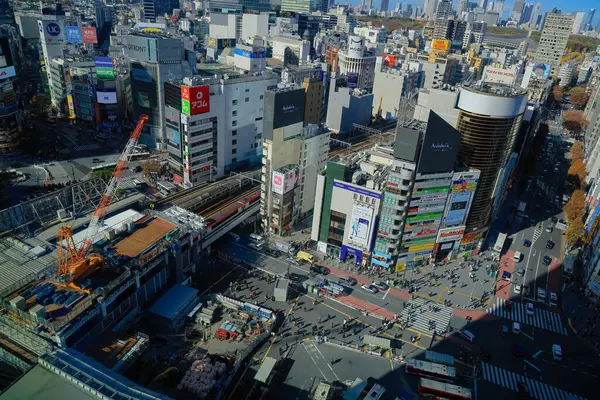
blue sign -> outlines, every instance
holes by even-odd
[[[235,50],[234,48],[234,54],[237,55],[247,58],[266,58],[266,52],[263,51],[253,52],[246,50],[236,48]]]
[[[139,69],[133,68],[131,70],[132,75],[132,79],[138,81],[150,83],[153,81],[152,77],[147,71]]]
[[[76,26],[67,26],[66,29],[66,36],[67,42],[72,43],[82,43],[82,32],[80,27]]]
[[[375,251],[374,250],[371,261],[374,264],[381,266],[385,268],[389,268],[389,267],[388,263],[391,258],[391,256]]]
[[[381,198],[381,194],[369,190],[361,187],[358,187],[352,186],[343,182],[334,181],[333,186],[360,194],[372,197],[373,198],[377,198],[377,199]]]
[[[181,136],[179,131],[178,130],[171,127],[167,127],[167,137],[168,141],[178,147],[181,143],[181,139],[180,141]]]
[[[95,58],[94,56],[94,62],[96,67],[105,68],[114,68],[114,64],[115,62],[113,58],[111,57],[100,57],[96,56]]]
[[[56,23],[52,22],[46,26],[46,30],[49,35],[54,36],[58,36],[61,32],[60,26]]]
[[[360,265],[363,255],[363,251],[350,247],[351,246],[342,245],[340,253],[340,258],[343,262],[349,254],[354,256],[356,265]]]

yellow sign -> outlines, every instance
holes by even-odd
[[[68,108],[69,112],[69,118],[71,119],[75,119],[76,117],[74,107],[73,97],[71,95],[67,95]]]
[[[418,251],[429,250],[433,249],[434,245],[434,243],[428,243],[430,244],[425,244],[414,246],[408,248],[408,252],[413,252]]]
[[[450,42],[451,41],[447,40],[433,39],[431,49],[446,51],[450,48]]]
[[[157,33],[163,33],[163,30],[159,28],[153,27],[144,27],[140,29],[140,32]]]
[[[405,271],[406,267],[406,262],[398,262],[396,265],[395,272],[401,272]]]
[[[408,47],[407,46],[406,51],[410,53],[415,53],[416,55],[417,51],[417,48],[412,47]]]
[[[217,46],[217,39],[212,37],[209,37],[208,40],[208,46],[216,48]]]

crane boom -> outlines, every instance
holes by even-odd
[[[119,183],[126,169],[135,147],[136,146],[145,123],[148,119],[148,115],[141,114],[138,122],[117,162],[117,164],[103,195],[91,218],[85,237],[79,249],[78,254],[79,257],[85,257],[91,246],[94,238],[100,229],[102,217],[104,217],[105,209],[110,203],[117,189]]]

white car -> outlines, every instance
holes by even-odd
[[[547,231],[545,232],[551,233],[553,231],[553,227],[552,225],[548,225],[545,230]]]
[[[515,285],[514,285],[513,289],[514,293],[519,294],[521,293],[522,289],[521,285],[517,285],[519,284]]]
[[[375,294],[379,291],[378,290],[375,286],[371,285],[364,284],[360,286],[362,289],[371,293]]]
[[[539,301],[545,302],[546,298],[546,293],[545,289],[541,288],[538,288],[537,291],[537,297]]]
[[[557,344],[553,344],[552,347],[552,351],[553,357],[555,361],[562,361],[563,355],[561,346]]]
[[[526,311],[527,315],[533,316],[534,314],[534,307],[533,303],[526,303]]]

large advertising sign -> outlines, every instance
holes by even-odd
[[[392,67],[396,65],[396,56],[387,54],[383,54],[381,55],[382,59],[382,64],[388,66]]]
[[[0,41],[0,80],[16,76],[16,69],[15,71],[10,44],[7,38],[2,38]]]
[[[356,186],[343,182],[339,181],[335,180],[337,181],[334,181],[333,186],[345,190],[351,191],[355,193],[367,196],[374,198],[379,199],[381,198],[381,194],[377,192],[374,192],[360,186]]]
[[[82,27],[81,29],[82,35],[82,39],[83,43],[96,44],[98,43],[97,39],[97,35],[96,28],[94,27]]]
[[[283,194],[285,194],[292,190],[296,186],[298,179],[298,172],[295,168],[291,170],[286,172],[285,175],[284,190]]]
[[[349,72],[348,74],[347,72],[347,86],[350,88],[354,88],[358,87],[358,81],[359,77],[358,73],[353,73]]]
[[[436,113],[431,110],[429,117],[424,140],[421,150],[420,159],[417,169],[418,173],[425,174],[453,171],[459,149],[460,139],[460,133],[443,119]]]
[[[139,22],[136,27],[141,32],[152,32],[161,33],[166,31],[166,26],[165,24],[157,23],[143,22]]]
[[[369,235],[371,231],[373,220],[373,215],[374,211],[373,208],[360,204],[355,203],[353,207],[351,221],[351,229],[348,238],[350,241],[366,246],[368,245]]]
[[[179,131],[178,130],[171,127],[167,127],[166,131],[167,133],[167,140],[176,147],[179,147],[181,143],[181,136]]]
[[[64,20],[51,21],[47,20],[38,20],[38,26],[40,33],[40,37],[44,39],[47,44],[60,44],[65,42],[65,37]]]
[[[531,72],[530,79],[547,80],[548,76],[550,72],[551,65],[549,64],[535,63],[532,60],[527,66],[531,68]]]
[[[236,55],[247,58],[266,58],[266,52],[264,51],[256,51],[254,52],[242,49],[240,49],[236,48],[235,50],[234,48],[234,55]]]
[[[212,48],[219,50],[221,50],[227,47],[235,47],[236,45],[236,40],[233,38],[229,39],[209,37],[207,41],[207,47]]]
[[[446,215],[444,219],[443,226],[455,225],[462,224],[466,217],[468,206],[473,192],[460,192],[458,193],[452,193],[447,207],[447,211]]]
[[[374,264],[381,266],[385,268],[389,268],[389,267],[388,263],[391,258],[391,256],[375,251],[374,250],[371,261]]]
[[[68,43],[82,43],[82,32],[80,27],[78,26],[66,26],[65,31],[66,29],[66,39]]]
[[[450,49],[451,42],[447,40],[434,39],[432,42],[431,49],[433,50],[437,50],[446,51]]]
[[[273,135],[273,130],[304,121],[304,101],[305,91],[301,88],[297,89],[289,89],[282,91],[266,91],[264,97],[264,108],[263,135],[265,139],[271,140]]]
[[[465,178],[465,179],[454,180],[452,186],[451,190],[453,193],[462,192],[472,192],[476,190],[478,180],[476,179],[469,179]]]
[[[483,81],[485,82],[511,85],[515,82],[516,76],[516,66],[509,69],[495,67],[489,66],[484,67]]]
[[[210,98],[209,85],[203,85],[199,86],[195,86],[191,87],[187,86],[181,86],[182,112],[189,115],[193,115],[202,114],[210,111]]]
[[[139,81],[141,82],[152,83],[153,79],[151,75],[145,70],[136,68],[132,68],[131,71],[131,75],[133,80]]]
[[[116,90],[114,91],[103,91],[99,89],[98,88],[96,92],[97,98],[97,102],[100,104],[117,104],[117,95]]]
[[[71,95],[67,95],[67,101],[68,105],[69,117],[70,119],[74,119],[76,118],[74,106],[73,98]]]
[[[464,234],[465,226],[460,226],[451,228],[441,229],[438,234],[437,241],[439,243],[461,240]]]
[[[282,173],[275,171],[274,171],[272,175],[272,191],[275,193],[282,195],[284,192],[284,187],[285,175]]]
[[[94,61],[96,69],[96,74],[97,78],[102,79],[115,79],[116,75],[115,74],[115,70],[116,62],[114,58],[108,57],[99,57],[94,57]]]
[[[363,37],[357,36],[350,36],[348,40],[348,56],[351,57],[361,57],[363,56],[365,40]]]

